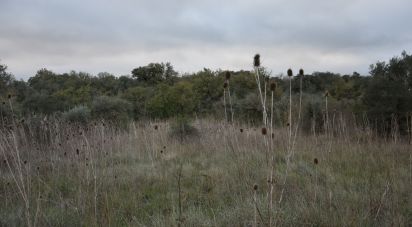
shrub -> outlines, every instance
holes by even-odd
[[[64,115],[63,116],[63,118],[67,121],[77,123],[85,124],[90,120],[91,116],[91,111],[88,107],[84,106],[77,106],[62,114]]]
[[[124,100],[117,98],[109,97],[105,96],[101,96],[94,100],[92,104],[91,110],[91,114],[94,119],[104,120],[110,123],[115,124],[122,127],[125,127],[130,119],[131,113],[131,104]]]

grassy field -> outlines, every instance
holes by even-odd
[[[82,127],[54,121],[35,125],[28,122],[0,131],[0,171],[0,226],[255,226],[367,226],[412,226],[412,206],[411,145],[399,139],[385,139],[376,137],[367,130],[346,129],[334,134],[310,135],[298,134],[293,149],[288,149],[288,131],[281,128],[262,136],[261,129],[242,125],[231,125],[216,121],[198,120],[193,124],[198,131],[197,135],[182,140],[170,136],[169,122],[145,123],[135,122],[126,130],[119,130],[100,123]]]

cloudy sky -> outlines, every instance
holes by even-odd
[[[205,68],[230,70],[251,69],[253,54],[260,53],[262,57],[262,64],[270,69],[274,75],[284,72],[287,68],[298,69],[302,67],[309,73],[316,71],[331,71],[344,74],[354,72],[367,73],[369,65],[379,60],[386,60],[393,56],[398,55],[404,50],[411,54],[412,46],[412,29],[410,23],[412,19],[412,0],[232,0],[51,0],[0,0],[0,62],[9,66],[9,70],[18,78],[27,78],[34,75],[39,68],[47,68],[56,72],[66,72],[72,70],[88,72],[94,74],[105,71],[120,75],[130,74],[132,68],[154,62],[171,62],[178,72],[193,72]]]

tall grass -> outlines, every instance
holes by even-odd
[[[283,182],[286,165],[288,129],[276,129],[276,137],[273,142],[273,184],[267,184],[266,143],[261,138],[261,130],[247,125],[242,125],[243,133],[234,127],[225,127],[217,121],[195,121],[194,126],[199,130],[199,136],[183,143],[169,135],[169,124],[165,122],[138,122],[130,124],[127,132],[101,122],[83,126],[52,120],[37,122],[18,123],[15,128],[1,130],[0,148],[2,157],[0,187],[0,225],[5,226],[121,226],[125,225],[174,226],[246,226],[255,222],[254,212],[249,208],[256,207],[256,221],[259,226],[268,225],[272,214],[272,225],[326,225],[330,226],[353,225],[369,226],[384,225],[407,225],[411,223],[411,207],[410,145],[400,139],[386,142],[372,136],[367,136],[360,125],[357,130],[346,133],[344,141],[341,136],[330,136],[330,142],[325,140],[326,135],[309,136],[298,136],[296,146],[297,150],[285,184]],[[279,197],[284,187],[283,202],[273,207],[268,206],[271,186],[274,199]],[[332,143],[331,153],[322,152]],[[250,190],[254,184],[259,185],[258,191]],[[225,143],[230,149],[224,151]],[[222,134],[231,135],[223,139]],[[180,174],[180,184],[176,179]]]

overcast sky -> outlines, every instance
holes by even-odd
[[[366,75],[369,65],[379,60],[387,60],[405,50],[409,53],[412,48],[412,0],[240,0],[236,1],[222,0],[71,0],[0,0],[0,62],[9,66],[9,70],[18,78],[26,79],[35,74],[38,69],[46,68],[59,73],[72,70],[88,72],[94,74],[105,71],[119,75],[129,74],[133,68],[153,62],[171,62],[178,72],[192,72],[207,68],[215,69],[248,70],[252,69],[252,60],[255,53],[261,53],[263,67],[267,67],[276,75],[285,71],[290,67],[297,70],[302,67],[309,73],[316,71],[330,71],[344,74],[357,71]]]

